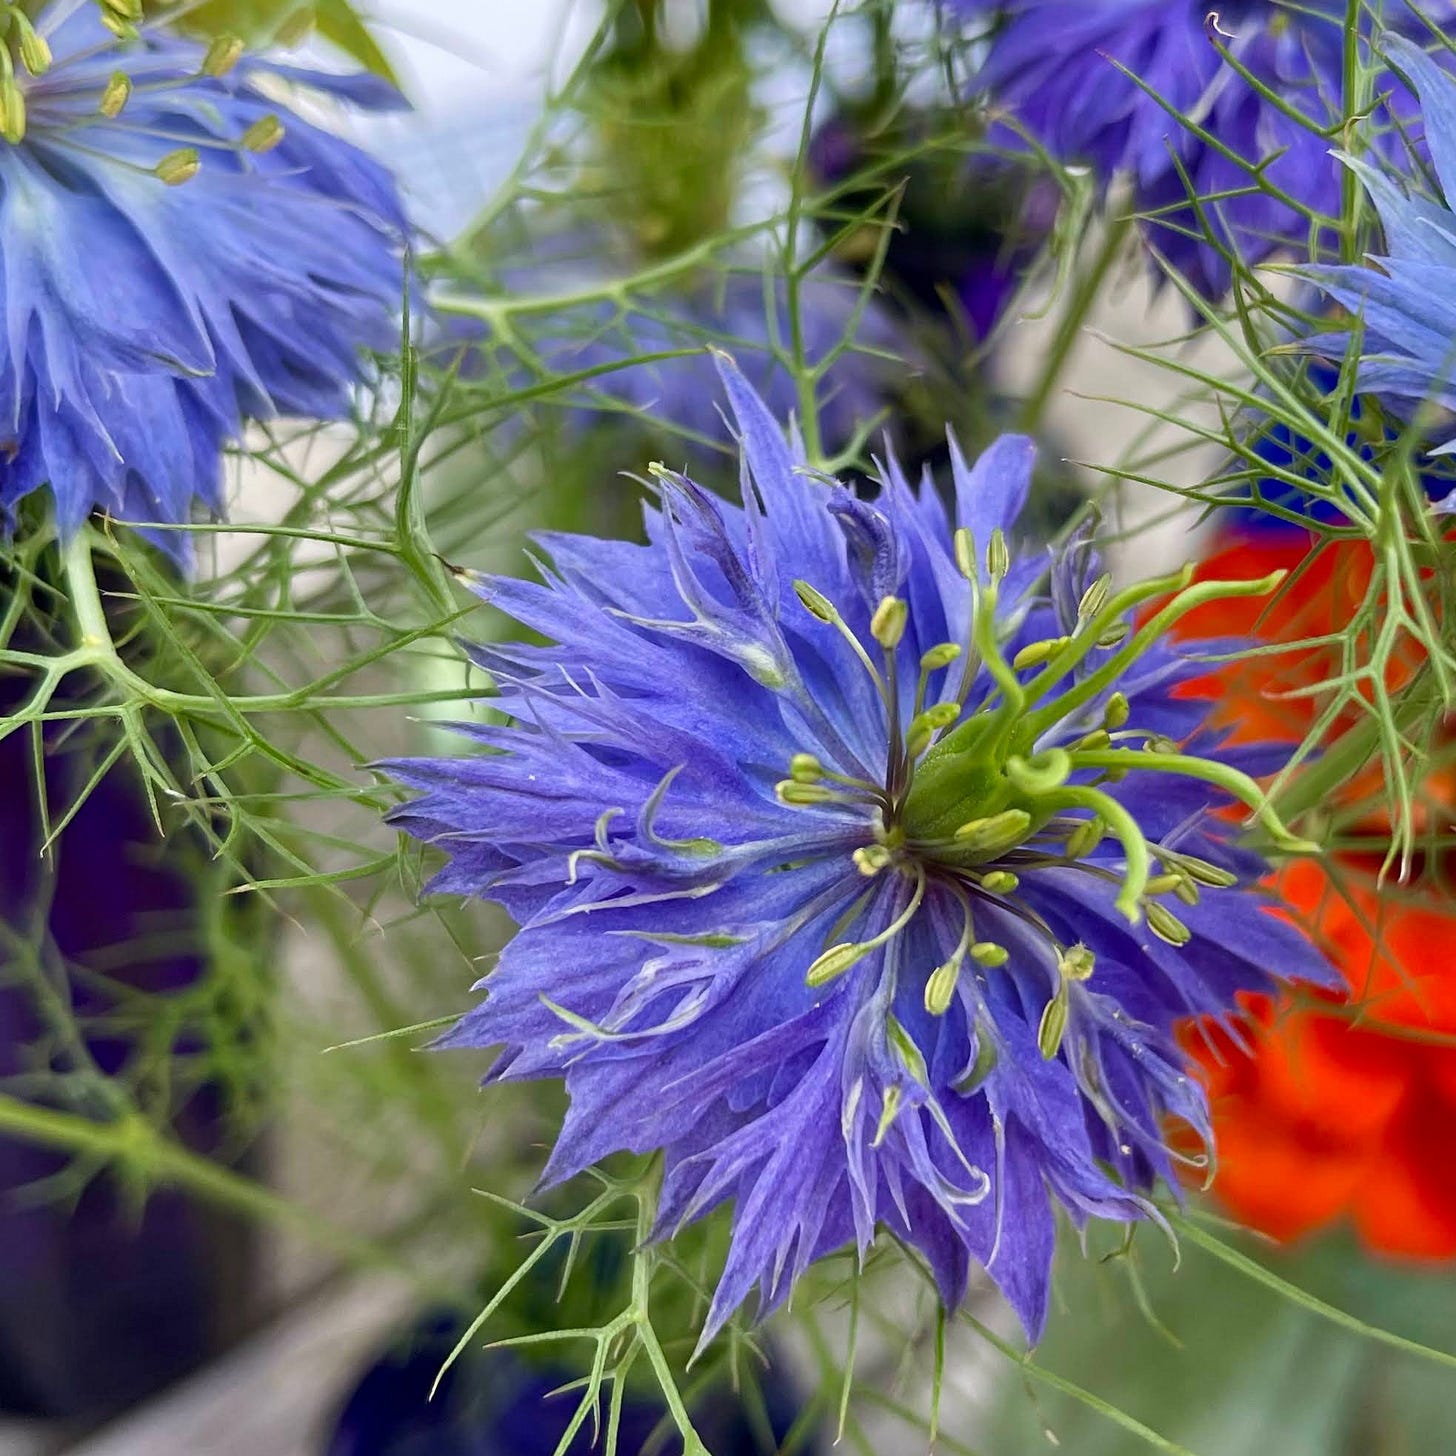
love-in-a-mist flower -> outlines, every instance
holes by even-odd
[[[1255,264],[1283,246],[1306,253],[1312,228],[1308,213],[1340,216],[1341,170],[1330,154],[1329,129],[1343,123],[1346,0],[1009,0],[953,0],[951,12],[987,23],[991,39],[974,86],[1059,160],[1092,166],[1102,186],[1122,175],[1132,184],[1136,209],[1160,217],[1149,238],[1198,289],[1214,298],[1226,292],[1232,275],[1227,251]],[[1405,151],[1401,131],[1383,116],[1368,129],[1370,146],[1393,157]],[[1376,86],[1410,133],[1412,99],[1392,77],[1382,76]],[[1384,24],[1413,26],[1407,9],[1390,4]],[[1360,7],[1363,50],[1371,32],[1371,7]],[[1424,7],[1435,18],[1450,11],[1446,0]],[[1188,205],[1189,193],[1201,200],[1198,213]],[[1259,87],[1281,98],[1275,106]]]
[[[334,76],[251,60],[225,39],[206,49],[150,25],[126,41],[104,26],[97,5],[54,2],[29,22],[10,8],[10,34],[0,45],[0,511],[10,520],[21,498],[48,486],[61,532],[70,534],[93,509],[148,523],[185,524],[196,506],[221,508],[222,449],[251,417],[342,417],[362,372],[361,350],[397,347],[406,223],[393,180],[364,153],[279,106],[266,86],[293,82],[371,107],[390,104],[395,93],[370,78]],[[180,554],[181,533],[162,532],[163,544]]]
[[[1456,211],[1456,82],[1415,46],[1395,36],[1386,43],[1390,59],[1409,78],[1420,97],[1427,146],[1444,201],[1425,194],[1410,177],[1397,181],[1389,170],[1348,155],[1341,159],[1361,180],[1380,216],[1386,251],[1371,258],[1372,266],[1326,266],[1305,270],[1331,297],[1360,318],[1362,352],[1358,373],[1360,387],[1388,401],[1399,414],[1407,415],[1425,401],[1448,411],[1456,408]],[[1311,346],[1340,357],[1349,335],[1337,332],[1321,336]],[[1442,453],[1456,448],[1456,440],[1449,423],[1436,431]]]
[[[545,1176],[555,1182],[620,1149],[663,1152],[659,1235],[733,1201],[732,1245],[706,1323],[706,1339],[756,1285],[770,1310],[818,1256],[888,1229],[922,1254],[948,1304],[961,1299],[973,1263],[988,1268],[1034,1337],[1045,1319],[1057,1202],[1076,1220],[1144,1218],[1154,1182],[1172,1172],[1164,1131],[1170,1116],[1206,1133],[1207,1110],[1172,1035],[1179,1018],[1229,1013],[1236,991],[1328,973],[1318,955],[1249,888],[1265,865],[1211,810],[1260,793],[1242,771],[1272,767],[1260,752],[1225,753],[1176,686],[1202,670],[1163,640],[1168,625],[1218,585],[1182,589],[1190,573],[1128,589],[1114,588],[1083,534],[1055,557],[1015,555],[1011,543],[1033,464],[1030,440],[1005,436],[971,465],[953,451],[957,519],[889,464],[873,502],[811,471],[733,365],[720,365],[744,451],[741,509],[658,466],[645,546],[554,534],[542,583],[471,577],[478,593],[552,644],[474,648],[512,721],[468,728],[481,753],[394,763],[396,778],[419,792],[395,822],[449,856],[434,888],[501,902],[521,927],[445,1046],[504,1046],[494,1078],[564,1077],[572,1104]],[[1139,626],[1135,609],[1173,594]],[[1265,833],[1287,838],[1266,810]]]

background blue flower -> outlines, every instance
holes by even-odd
[[[186,523],[195,504],[221,509],[221,451],[250,417],[343,417],[362,369],[360,349],[395,349],[404,277],[405,218],[391,177],[362,152],[277,105],[257,85],[268,78],[303,84],[368,107],[396,104],[393,91],[368,77],[334,77],[245,59],[224,75],[203,74],[203,48],[149,27],[138,42],[122,43],[102,25],[95,5],[52,4],[35,21],[55,57],[41,76],[17,76],[25,107],[25,134],[0,146],[0,508],[11,520],[18,500],[48,485],[62,532],[68,534],[94,509],[145,522]],[[181,533],[158,533],[169,551],[183,554]]]
[[[1387,251],[1370,259],[1375,266],[1314,267],[1304,271],[1336,301],[1359,316],[1362,330],[1359,387],[1386,399],[1399,414],[1406,416],[1426,401],[1448,411],[1456,408],[1456,215],[1449,204],[1456,195],[1456,82],[1417,47],[1395,36],[1387,44],[1391,60],[1409,77],[1420,97],[1428,148],[1445,203],[1394,181],[1388,170],[1349,156],[1342,159],[1359,176],[1380,216]],[[1336,356],[1343,354],[1349,331],[1333,331],[1311,341],[1312,347]],[[1440,454],[1456,449],[1456,435],[1439,444]],[[1432,433],[1448,434],[1450,423]]]
[[[1217,298],[1230,287],[1231,264],[1205,233],[1252,265],[1284,246],[1308,247],[1310,219],[1254,181],[1248,168],[1272,158],[1263,179],[1312,212],[1339,216],[1340,170],[1321,131],[1342,122],[1345,0],[1236,0],[1216,5],[1207,0],[952,0],[955,13],[998,23],[974,84],[1061,161],[1091,164],[1103,186],[1120,173],[1131,178],[1138,210],[1160,214],[1149,238],[1202,293]],[[1221,57],[1214,38],[1249,72],[1309,122],[1307,126],[1269,102]],[[1389,76],[1376,89],[1391,90],[1391,110],[1408,131],[1413,109],[1409,95]],[[1388,122],[1369,129],[1374,148],[1397,155],[1407,144]],[[1231,152],[1238,162],[1192,133],[1180,118],[1189,119]],[[1385,23],[1420,28],[1410,14],[1391,5]],[[1448,0],[1439,0],[1423,9],[1438,18],[1449,12]],[[1190,188],[1204,203],[1202,221],[1188,204]],[[1142,80],[1146,91],[1116,68],[1114,61]]]
[[[1163,1130],[1170,1115],[1206,1133],[1206,1108],[1172,1037],[1180,1017],[1230,1015],[1237,991],[1271,986],[1271,976],[1329,976],[1308,943],[1245,890],[1264,862],[1230,843],[1219,790],[1183,772],[1172,742],[1215,753],[1199,702],[1178,697],[1177,686],[1206,669],[1143,633],[1119,647],[1128,614],[1082,536],[1052,563],[1007,552],[1033,467],[1030,441],[1008,435],[970,465],[954,453],[957,537],[934,489],[914,490],[891,464],[873,504],[807,470],[734,366],[721,369],[743,444],[744,509],[729,506],[659,466],[646,546],[553,534],[544,583],[482,578],[480,594],[554,645],[473,649],[513,722],[464,728],[483,752],[390,766],[419,795],[395,821],[449,856],[434,888],[501,902],[522,927],[445,1046],[504,1046],[494,1078],[564,1077],[572,1102],[545,1179],[563,1180],[616,1150],[666,1152],[657,1231],[665,1235],[729,1199],[736,1203],[731,1248],[707,1321],[706,1340],[756,1284],[769,1310],[816,1257],[887,1227],[923,1254],[948,1304],[960,1301],[973,1261],[988,1268],[1034,1337],[1045,1319],[1056,1199],[1075,1220],[1148,1216],[1148,1189],[1173,1169]],[[1269,771],[1270,754],[1242,749],[1244,767]],[[1145,880],[1147,844],[1163,872]]]

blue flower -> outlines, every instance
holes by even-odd
[[[1230,251],[1253,265],[1283,247],[1308,248],[1311,224],[1307,215],[1256,184],[1251,168],[1266,161],[1263,179],[1310,212],[1339,217],[1341,197],[1340,171],[1329,155],[1328,129],[1341,122],[1345,0],[1237,0],[1217,5],[1208,0],[952,0],[955,12],[979,19],[1000,17],[975,84],[1062,162],[1091,164],[1104,186],[1121,173],[1131,180],[1136,208],[1159,216],[1153,240],[1174,266],[1208,297],[1222,296],[1231,282]],[[1307,120],[1307,126],[1269,102],[1220,56],[1215,40],[1249,73]],[[1372,145],[1392,155],[1405,148],[1398,127],[1372,128]],[[1390,105],[1401,122],[1409,122],[1410,98],[1396,85]],[[1186,118],[1241,160],[1234,161],[1182,124]],[[1202,203],[1202,221],[1188,204],[1189,189]],[[1389,89],[1392,78],[1384,77],[1376,91]],[[1136,75],[1146,90],[1116,67]]]
[[[1349,482],[1322,446],[1294,431],[1286,421],[1264,420],[1244,442],[1255,458],[1283,474],[1257,480],[1256,493],[1243,494],[1219,513],[1218,523],[1245,535],[1306,530],[1318,523],[1348,526],[1351,512],[1345,507],[1352,501]],[[1363,412],[1357,396],[1350,405],[1350,425],[1344,444],[1368,462],[1376,459],[1376,447],[1362,436],[1359,426]],[[1421,483],[1428,497],[1438,502],[1437,509],[1445,509],[1443,499],[1451,493],[1453,482],[1450,475],[1429,471],[1421,473]],[[1327,364],[1315,361],[1308,370],[1309,382],[1325,395],[1332,395],[1338,385],[1339,373]],[[1318,494],[1291,483],[1288,474],[1319,483],[1325,489]],[[1394,443],[1396,435],[1389,428],[1383,432],[1387,444]]]
[[[1336,301],[1360,317],[1363,350],[1357,377],[1361,388],[1388,401],[1398,414],[1408,415],[1422,402],[1456,410],[1456,216],[1450,205],[1456,197],[1456,79],[1441,71],[1427,55],[1405,40],[1394,36],[1386,44],[1391,59],[1410,79],[1421,100],[1428,148],[1445,203],[1397,185],[1384,171],[1354,157],[1341,158],[1362,181],[1380,216],[1387,253],[1372,258],[1375,268],[1351,266],[1313,267],[1303,271]],[[1334,332],[1310,341],[1312,346],[1335,357],[1342,356],[1349,332]],[[1438,454],[1456,449],[1455,434],[1439,446]]]
[[[122,43],[102,25],[96,5],[53,4],[41,11],[34,30],[53,55],[33,76],[18,67],[4,89],[10,119],[0,152],[0,510],[11,522],[18,501],[49,486],[60,529],[67,535],[94,509],[145,522],[185,524],[197,503],[214,512],[222,507],[221,451],[251,417],[343,417],[361,371],[360,350],[397,348],[405,226],[398,194],[388,174],[360,151],[281,108],[261,88],[273,79],[299,83],[369,106],[389,105],[394,92],[365,77],[337,77],[244,59],[219,75],[231,58],[149,28],[137,42]],[[180,533],[168,532],[163,543],[181,555]]]
[[[417,795],[396,822],[449,857],[433,887],[502,903],[521,927],[483,987],[487,998],[444,1038],[445,1046],[504,1046],[494,1078],[564,1077],[572,1103],[545,1177],[554,1183],[619,1150],[664,1153],[659,1235],[734,1201],[732,1242],[703,1339],[758,1285],[764,1310],[777,1306],[813,1259],[886,1228],[922,1253],[948,1305],[962,1298],[973,1262],[988,1268],[1034,1337],[1044,1325],[1057,1202],[1077,1221],[1151,1216],[1150,1187],[1173,1172],[1163,1128],[1171,1116],[1207,1135],[1207,1110],[1173,1040],[1179,1018],[1231,1015],[1236,992],[1271,987],[1274,976],[1332,980],[1313,948],[1248,890],[1266,867],[1210,810],[1259,791],[1240,771],[1271,772],[1271,752],[1221,748],[1178,685],[1208,670],[1165,643],[1162,629],[1205,594],[1267,592],[1274,581],[1181,589],[1192,574],[1115,592],[1084,534],[1055,559],[1014,557],[1007,543],[1026,495],[1034,450],[1027,438],[1004,436],[971,466],[953,451],[957,530],[934,492],[887,466],[874,502],[809,471],[734,366],[720,366],[743,446],[744,507],[733,507],[659,466],[646,546],[551,534],[544,583],[476,578],[480,595],[556,645],[473,648],[512,721],[464,728],[484,752],[390,766]],[[1180,592],[1139,628],[1134,608]]]

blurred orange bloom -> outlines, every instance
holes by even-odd
[[[1272,886],[1340,968],[1350,988],[1344,999],[1302,991],[1296,999],[1250,998],[1244,1046],[1219,1029],[1189,1026],[1184,1040],[1209,1086],[1218,1159],[1214,1193],[1239,1220],[1278,1239],[1290,1239],[1347,1216],[1369,1247],[1389,1253],[1424,1258],[1456,1258],[1456,1159],[1442,1152],[1456,1126],[1456,903],[1437,866],[1426,866],[1416,886],[1379,881],[1379,838],[1389,832],[1377,763],[1350,779],[1340,792],[1374,842],[1371,854],[1340,853],[1329,863],[1294,861],[1275,875]],[[1251,578],[1304,564],[1275,605],[1248,599],[1217,602],[1189,617],[1183,630],[1199,635],[1250,634],[1269,644],[1340,634],[1362,601],[1371,580],[1371,555],[1364,543],[1341,543],[1306,560],[1311,538],[1293,532],[1236,543],[1207,560],[1199,575],[1211,579]],[[1316,685],[1338,670],[1337,646],[1310,646],[1271,656],[1249,656],[1222,665],[1194,690],[1217,697],[1219,715],[1236,738],[1301,740],[1324,705],[1316,697],[1287,697],[1288,689]],[[1449,822],[1454,801],[1449,781],[1426,782],[1423,807]],[[1391,669],[1397,681],[1414,665],[1409,657]]]

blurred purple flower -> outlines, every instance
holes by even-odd
[[[1284,247],[1306,252],[1312,225],[1302,209],[1338,218],[1341,200],[1341,172],[1331,153],[1330,129],[1343,123],[1344,0],[1001,0],[949,0],[952,13],[988,24],[989,47],[973,85],[1062,162],[1090,164],[1104,188],[1119,174],[1130,178],[1139,211],[1160,213],[1150,239],[1200,292],[1215,299],[1228,291],[1232,274],[1228,251],[1255,265]],[[1367,132],[1377,155],[1396,156],[1407,146],[1400,129],[1384,118]],[[1393,77],[1385,75],[1376,90],[1391,90],[1392,115],[1407,129],[1414,116],[1410,97]],[[1220,56],[1215,40],[1250,74],[1304,118],[1306,125],[1271,103]],[[1405,8],[1390,5],[1384,23],[1423,30]],[[1263,179],[1300,205],[1298,209],[1256,184],[1250,169],[1265,162]],[[1424,10],[1439,19],[1451,11],[1449,0],[1436,0]],[[1189,203],[1190,187],[1204,209],[1202,223]],[[1207,132],[1217,147],[1192,133],[1185,120]],[[1362,24],[1370,35],[1370,12],[1361,7]]]

